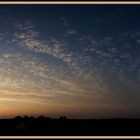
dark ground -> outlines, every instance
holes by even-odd
[[[104,135],[111,136],[111,135],[118,136],[126,136],[140,135],[140,119],[101,119],[97,120],[95,119],[91,120],[73,119],[67,119],[66,117],[62,117],[58,119],[56,119],[46,118],[42,116],[37,118],[30,117],[24,116],[26,117],[17,117],[13,119],[1,119],[0,122],[0,135],[3,136],[16,136],[21,135],[19,136],[25,135],[30,136],[106,136]]]

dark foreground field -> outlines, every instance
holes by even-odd
[[[30,136],[28,135],[37,136],[41,136],[39,135],[46,136],[62,136],[66,135],[71,136],[77,136],[81,135],[84,136],[89,135],[89,136],[116,135],[114,136],[121,135],[140,135],[140,119],[103,119],[95,120],[97,119],[89,120],[82,120],[67,119],[64,117],[57,119],[46,118],[42,116],[42,117],[37,118],[29,117],[25,116],[27,117],[17,117],[13,119],[1,119],[0,122],[0,135],[6,136],[13,135],[25,135]]]

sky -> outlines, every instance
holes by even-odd
[[[42,115],[52,117],[57,117],[65,115],[69,118],[82,118],[86,119],[93,118],[140,118],[140,31],[140,5],[0,5],[0,118],[14,117],[18,115],[29,115],[37,116]]]

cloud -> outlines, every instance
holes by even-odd
[[[76,72],[76,71],[78,72],[80,68],[82,72],[82,68],[85,64],[85,63],[89,61],[89,57],[85,56],[79,56],[74,52],[65,47],[65,44],[61,43],[61,42],[54,38],[55,39],[42,40],[38,39],[38,36],[41,34],[38,32],[34,31],[34,29],[30,30],[24,26],[24,28],[21,26],[23,25],[18,26],[17,24],[17,32],[15,34],[15,39],[16,41],[21,47],[34,52],[40,53],[44,53],[44,54],[53,56],[55,58],[60,60],[67,65],[71,69]],[[23,29],[22,31],[22,27]],[[18,29],[19,28],[19,31]]]
[[[15,28],[18,28],[18,30],[23,30],[21,31],[31,29],[35,28],[34,27],[34,26],[30,21],[26,20],[26,21],[23,22],[23,21],[19,23],[20,22],[15,23]]]
[[[67,35],[72,35],[77,34],[77,31],[75,30],[68,30],[67,33]]]
[[[35,27],[32,23],[28,22],[16,26],[15,40],[21,50],[24,49],[27,53],[35,55],[19,55],[14,58],[12,55],[6,54],[0,57],[0,63],[5,63],[5,65],[10,66],[13,62],[20,61],[16,67],[9,70],[3,67],[1,69],[2,72],[9,75],[12,71],[14,69],[16,74],[16,80],[10,76],[4,79],[3,87],[8,85],[12,90],[22,91],[29,93],[30,98],[30,93],[34,93],[34,98],[48,102],[52,102],[57,100],[57,103],[64,102],[62,103],[76,104],[78,101],[79,107],[83,102],[85,107],[87,103],[94,107],[94,102],[101,109],[105,103],[109,109],[110,104],[116,108],[117,104],[126,108],[131,100],[132,95],[133,99],[138,98],[137,94],[139,90],[138,80],[133,79],[133,71],[137,71],[135,76],[138,77],[138,68],[139,63],[138,58],[138,53],[133,58],[132,44],[126,41],[123,35],[116,38],[108,36],[98,38],[91,35],[82,35],[75,41],[70,44],[75,47],[74,49],[69,47],[67,41],[62,41],[62,40],[50,37],[51,38],[41,39],[42,33],[35,30]],[[32,57],[38,55],[42,54],[47,59],[44,63],[40,57]],[[55,61],[51,61],[47,60],[50,55]],[[118,46],[120,39],[120,37],[122,46]],[[133,86],[133,91],[128,87],[131,85]],[[21,74],[22,80],[17,77]],[[129,100],[126,99],[127,93]],[[31,28],[26,28],[27,25]],[[135,92],[134,97],[132,92]],[[42,95],[43,99],[40,99]],[[21,88],[24,87],[24,90]],[[78,44],[77,46],[74,44]]]
[[[75,35],[79,32],[75,29],[74,28],[68,21],[65,17],[61,17],[60,20],[61,20],[63,24],[66,29],[66,33],[65,33],[64,37],[66,37],[70,35]]]
[[[139,38],[137,41],[138,45],[140,42]]]
[[[65,17],[60,17],[61,22],[62,20],[63,25],[67,27],[67,26],[71,26],[70,25]]]

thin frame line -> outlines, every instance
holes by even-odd
[[[134,2],[130,1],[85,1],[87,2],[83,1],[0,1],[0,4],[67,4],[65,5],[72,4],[140,4],[140,1],[132,1]]]
[[[59,138],[63,139],[72,138],[83,139],[87,138],[85,139],[90,139],[94,138],[99,139],[117,139],[115,138],[119,139],[117,138],[124,139],[133,139],[131,138],[135,139],[139,139],[140,137],[140,136],[0,136],[0,138],[9,138],[7,139],[12,138],[13,139],[14,138],[18,139],[21,138],[26,139],[24,138],[34,139],[32,138],[37,139],[43,139],[47,138],[52,139],[50,138],[54,139],[58,139],[56,138],[61,139]]]

